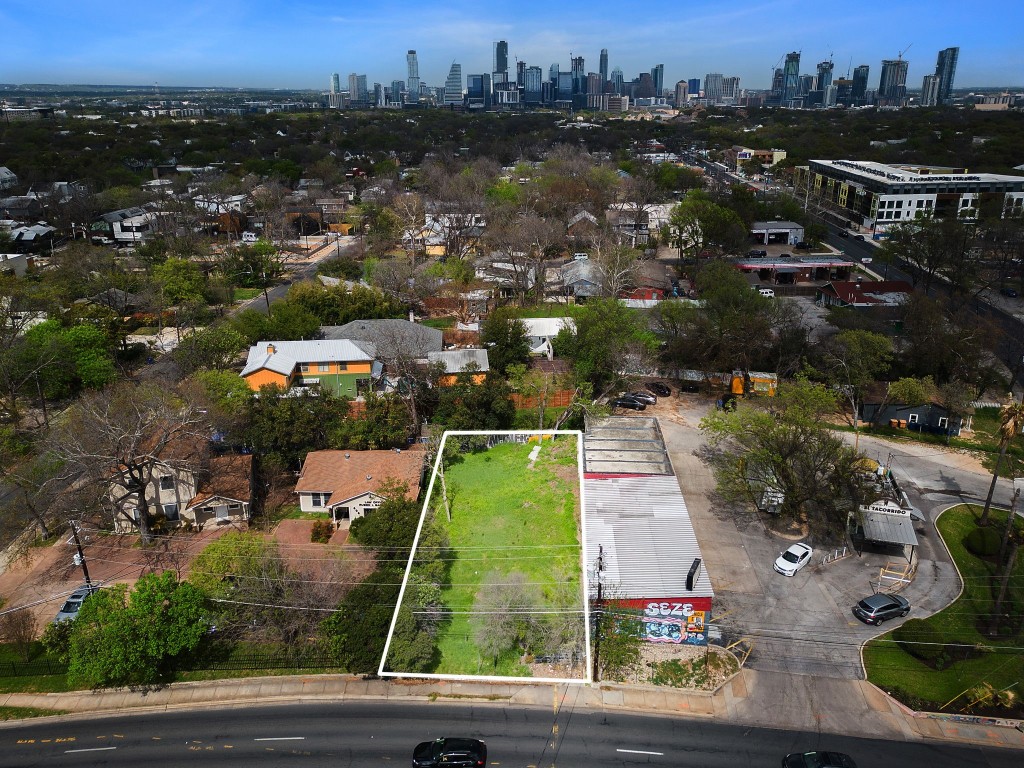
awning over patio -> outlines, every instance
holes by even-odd
[[[864,538],[868,541],[904,545],[917,546],[918,540],[913,525],[913,521],[910,516],[902,516],[879,512],[866,511],[861,513],[861,522],[864,533]]]

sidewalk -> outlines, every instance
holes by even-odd
[[[1019,749],[1024,749],[1024,734],[1009,721],[970,717],[942,718],[912,713],[865,681],[843,680],[744,670],[714,693],[609,684],[581,686],[576,706],[593,710],[627,710],[638,714],[679,715],[758,727],[850,734],[854,723],[859,734],[901,741],[932,740]],[[486,703],[526,707],[551,707],[552,692],[562,685],[538,684],[366,679],[344,675],[303,675],[172,684],[157,691],[141,692],[126,689],[48,694],[0,694],[0,706],[36,707],[77,713],[106,714],[186,708],[192,709],[288,702],[388,700],[481,704]],[[777,692],[801,689],[799,695],[781,698]],[[20,721],[9,721],[0,728],[16,727]]]

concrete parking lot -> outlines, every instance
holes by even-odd
[[[798,537],[786,537],[771,530],[766,519],[752,508],[731,509],[714,498],[714,477],[694,452],[703,444],[698,422],[714,406],[711,397],[675,393],[642,414],[657,416],[696,531],[715,592],[714,620],[729,639],[747,638],[754,646],[747,666],[758,671],[792,673],[834,678],[858,679],[863,677],[859,649],[865,640],[897,626],[901,619],[891,620],[879,628],[862,624],[851,613],[852,605],[873,591],[882,566],[907,562],[900,555],[880,553],[851,554],[822,566],[823,555],[845,545],[843,540],[806,540],[815,550],[810,564],[790,579],[772,570],[774,559]],[[901,592],[913,605],[911,616],[926,615],[945,606],[959,594],[959,579],[930,523],[917,525],[920,544],[915,553],[917,576]]]

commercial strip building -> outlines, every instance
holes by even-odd
[[[587,566],[592,599],[599,599],[606,617],[622,612],[642,616],[644,637],[648,642],[706,645],[714,593],[689,515],[656,418],[610,417],[588,420],[584,440],[584,510],[588,559]]]
[[[795,168],[794,183],[799,195],[802,190],[806,201],[826,210],[836,224],[848,224],[883,233],[890,224],[912,220],[923,213],[940,217],[955,216],[968,219],[978,218],[982,214],[996,216],[1018,216],[1024,213],[1024,177],[989,173],[969,173],[966,169],[916,165],[891,165],[868,161],[828,160],[810,160],[808,166]]]

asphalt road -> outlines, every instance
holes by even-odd
[[[709,721],[574,710],[571,688],[554,709],[509,708],[496,705],[346,703],[201,710],[23,725],[0,730],[0,766],[146,766],[217,765],[389,766],[407,765],[416,742],[451,735],[481,738],[487,743],[489,765],[522,768],[629,766],[633,765],[722,767],[777,766],[788,752],[831,749],[846,752],[861,766],[897,765],[903,768],[1000,768],[1020,765],[1020,752],[917,742],[899,742],[722,725]]]

